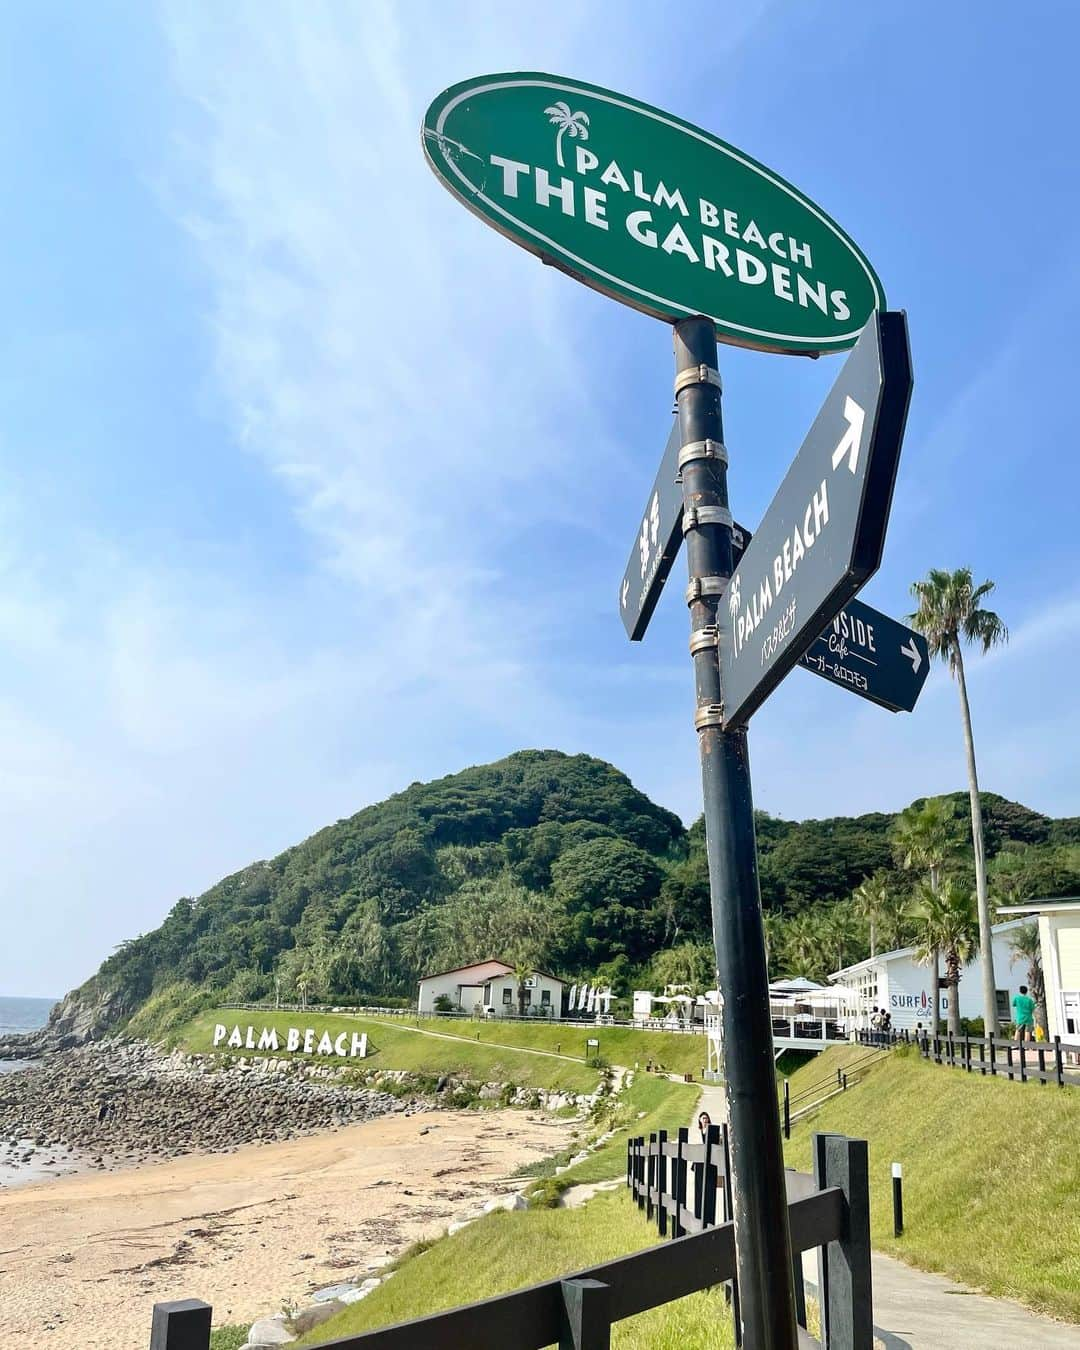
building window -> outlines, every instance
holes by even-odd
[[[532,991],[527,988],[523,990],[523,1006],[527,1008],[527,1007],[531,1006]]]
[[[997,1018],[999,1022],[1011,1022],[1012,1018],[1010,997],[1008,990],[1003,990],[999,989],[995,991],[996,999],[996,1008]]]
[[[551,1003],[551,992],[548,988],[541,991],[541,1005],[550,1007]]]
[[[502,989],[502,1002],[504,1006],[509,1006],[512,1002],[512,990],[508,985]]]

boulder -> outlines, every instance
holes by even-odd
[[[311,1306],[295,1314],[290,1320],[290,1326],[297,1335],[303,1335],[321,1325],[346,1307],[344,1300],[337,1298],[332,1299],[317,1302]],[[346,1290],[351,1286],[337,1286]],[[318,1298],[317,1294],[312,1297]]]
[[[248,1333],[248,1345],[251,1350],[263,1350],[267,1347],[274,1347],[295,1341],[297,1337],[288,1329],[284,1315],[278,1314],[269,1317],[256,1320],[252,1325]]]
[[[506,1195],[492,1198],[483,1205],[483,1212],[488,1213],[499,1211],[515,1211],[524,1210],[528,1208],[524,1195],[520,1192],[513,1192]]]
[[[355,1287],[353,1284],[343,1282],[316,1290],[310,1296],[313,1303],[320,1304],[332,1301],[338,1298]]]

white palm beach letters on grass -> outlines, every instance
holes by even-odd
[[[559,168],[565,168],[562,150],[562,137],[568,132],[572,138],[579,138],[584,141],[588,140],[589,116],[583,111],[572,111],[566,101],[559,101],[544,110],[551,123],[559,128],[556,140],[556,160]]]

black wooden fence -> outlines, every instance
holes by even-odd
[[[626,1179],[635,1197],[671,1239],[652,1248],[569,1275],[444,1312],[321,1345],[320,1350],[537,1350],[557,1344],[561,1350],[608,1350],[612,1323],[735,1279],[734,1225],[715,1222],[717,1209],[726,1210],[726,1144],[721,1130],[712,1126],[708,1140],[692,1145],[684,1129],[671,1141],[662,1133],[629,1141]],[[827,1350],[870,1350],[873,1345],[867,1143],[837,1135],[815,1134],[815,1177],[788,1172],[788,1208],[800,1323],[800,1346],[819,1346],[806,1330],[800,1253],[816,1247],[822,1250],[821,1312]],[[154,1305],[150,1350],[209,1350],[212,1308],[198,1299]]]
[[[710,1140],[690,1145],[685,1129],[672,1141],[650,1136],[651,1155],[642,1139],[630,1141],[626,1179],[639,1200],[652,1156],[658,1182],[643,1199],[665,1217],[669,1240],[647,1249],[576,1273],[468,1305],[322,1345],[319,1350],[539,1350],[556,1344],[562,1350],[609,1350],[611,1324],[735,1278],[734,1230],[730,1221],[713,1225],[718,1198],[725,1193],[724,1137],[714,1126]],[[815,1177],[788,1172],[788,1213],[798,1292],[802,1290],[800,1253],[821,1248],[821,1312],[827,1350],[871,1350],[873,1344],[867,1143],[837,1135],[814,1134]],[[198,1299],[154,1304],[150,1350],[209,1350],[212,1308]],[[816,1347],[819,1343],[800,1325],[800,1346]],[[688,1181],[694,1190],[693,1204],[685,1204]],[[804,1299],[799,1298],[800,1323],[805,1324]],[[701,1210],[696,1201],[700,1181]]]
[[[665,1130],[629,1139],[627,1158],[627,1184],[634,1199],[650,1221],[656,1220],[659,1236],[678,1238],[713,1226],[730,1218],[729,1149],[727,1126],[712,1125],[703,1141],[691,1144],[688,1129],[680,1129],[672,1139]]]
[[[988,1037],[918,1034],[905,1031],[863,1031],[858,1033],[859,1043],[887,1048],[902,1044],[915,1044],[925,1059],[985,1076],[1002,1076],[1020,1082],[1054,1083],[1060,1087],[1080,1085],[1080,1080],[1067,1074],[1061,1038],[1057,1036],[1048,1041],[1016,1041]]]

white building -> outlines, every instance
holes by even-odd
[[[1046,998],[1047,1025],[1050,1037],[1060,1036],[1062,1040],[1080,1043],[1080,898],[1035,900],[1025,905],[1004,907],[998,912],[1034,917],[1038,920]]]
[[[829,980],[858,996],[858,1019],[866,1019],[874,1007],[890,1012],[893,1030],[915,1029],[920,1023],[925,1030],[932,1030],[931,967],[915,962],[915,947],[906,947],[880,954],[833,973]],[[992,947],[999,1023],[1011,1022],[1011,998],[1027,980],[1023,962],[1012,964],[1008,935],[1024,921],[1016,919],[994,925]],[[962,967],[959,988],[959,1011],[962,1018],[981,1018],[983,1014],[981,960],[977,954],[971,963]],[[940,1017],[944,1021],[948,1014],[948,989],[944,982],[945,971],[943,960]]]
[[[563,981],[540,971],[531,971],[520,991],[514,973],[514,967],[500,960],[490,959],[484,961],[427,976],[419,981],[418,1012],[436,1012],[436,1001],[445,996],[449,1000],[452,1010],[491,1016],[518,1015],[523,1005],[526,1015],[552,1017],[561,1017]]]

